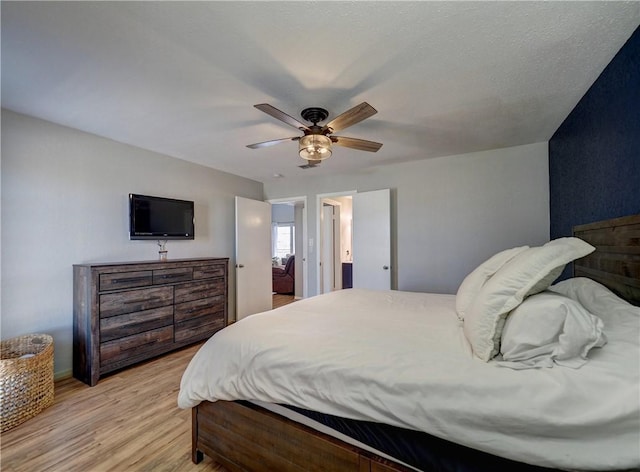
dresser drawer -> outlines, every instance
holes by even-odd
[[[158,287],[105,294],[101,294],[99,298],[99,304],[100,318],[102,318],[151,309],[173,304],[173,299],[174,289],[172,285],[165,287]]]
[[[201,279],[217,277],[223,277],[225,274],[225,264],[214,264],[210,265],[198,266],[193,268],[193,279]]]
[[[100,321],[100,341],[105,342],[129,336],[161,327],[173,325],[173,306],[166,306],[159,308],[103,318]]]
[[[217,295],[224,295],[225,281],[221,278],[217,278],[213,279],[209,279],[199,282],[195,282],[176,286],[175,293],[175,303],[181,303],[202,298],[211,297]]]
[[[205,298],[177,304],[175,306],[174,318],[176,322],[183,321],[192,318],[211,315],[219,311],[223,311],[225,306],[225,297],[222,295],[213,297]]]
[[[209,338],[218,331],[225,327],[224,312],[219,312],[207,319],[199,318],[175,324],[175,342],[179,343],[188,342],[193,342]]]
[[[172,283],[192,280],[193,276],[193,268],[189,267],[184,268],[162,269],[153,271],[153,284],[155,285],[159,284]]]
[[[142,287],[152,285],[153,281],[152,275],[152,271],[147,271],[124,272],[116,273],[103,273],[99,275],[99,291],[106,291],[120,289]]]
[[[173,326],[167,326],[111,341],[100,344],[100,366],[106,370],[110,367],[117,368],[121,365],[125,365],[133,362],[140,357],[145,357],[149,352],[157,350],[165,350],[164,346],[173,342],[174,333]]]

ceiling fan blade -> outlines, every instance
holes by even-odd
[[[337,136],[331,136],[332,142],[340,146],[351,148],[364,151],[372,152],[376,152],[382,147],[382,143],[375,142],[361,139],[345,137]]]
[[[338,116],[324,126],[323,131],[328,129],[330,133],[344,129],[372,116],[377,113],[377,110],[367,103],[363,102]]]
[[[289,141],[297,141],[301,138],[299,137],[288,137],[290,138],[285,138],[273,140],[247,145],[248,148],[255,149],[272,146],[273,145],[278,144]]]
[[[253,106],[254,107],[285,123],[298,129],[304,131],[309,129],[308,127],[300,122],[296,119],[278,109],[268,104],[258,104]]]

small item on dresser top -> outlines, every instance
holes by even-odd
[[[157,243],[160,249],[159,252],[159,260],[162,261],[166,261],[168,257],[167,256],[168,252],[166,248],[166,246],[167,240],[161,241],[160,239]]]

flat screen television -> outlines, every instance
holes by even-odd
[[[130,240],[194,239],[195,228],[194,221],[194,202],[147,195],[129,194],[130,225]]]

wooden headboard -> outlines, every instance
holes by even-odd
[[[573,227],[573,235],[593,245],[596,249],[593,253],[574,262],[574,277],[588,277],[604,285],[623,298],[635,305],[640,306],[640,214],[638,214]]]

